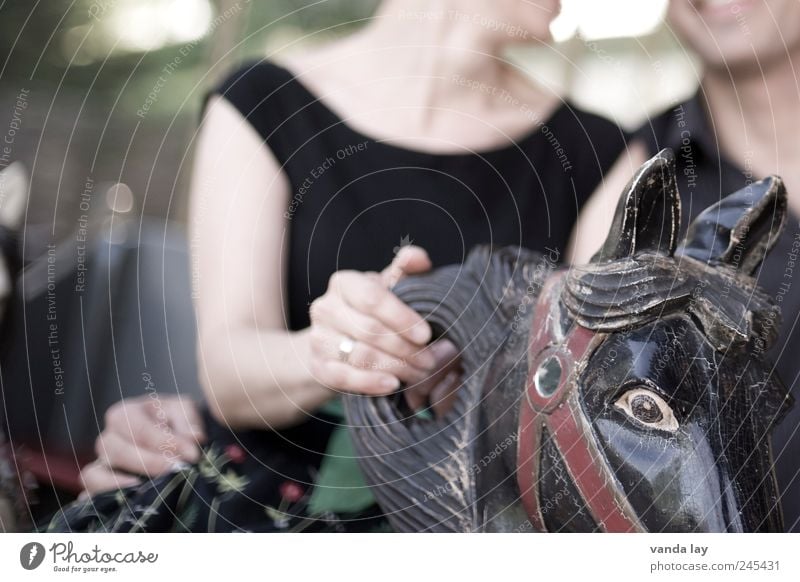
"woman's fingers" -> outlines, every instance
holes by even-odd
[[[352,345],[352,350],[345,358],[341,353],[341,344],[351,338],[336,331],[318,325],[312,332],[311,340],[313,353],[318,360],[340,362],[361,371],[380,373],[382,377],[374,376],[375,380],[379,381],[383,376],[388,375],[407,383],[416,383],[430,375],[431,370],[422,369],[410,364],[405,360],[386,353],[365,342],[355,340]],[[349,386],[334,384],[330,381],[324,383],[332,387],[350,390]],[[424,357],[433,359],[426,353]]]
[[[168,427],[165,415],[162,411],[162,420],[160,428],[156,419],[159,410],[162,410],[162,403],[157,394],[155,398],[148,396],[122,400],[112,405],[106,412],[104,430],[101,436],[112,433],[136,446],[151,450],[158,451],[166,436],[164,429]],[[108,458],[109,462],[114,466],[114,458]]]
[[[137,475],[151,476],[157,476],[172,470],[181,459],[170,450],[158,451],[142,447],[114,432],[104,431],[97,439],[95,447],[99,462],[114,469]]]
[[[338,333],[318,326],[312,330],[312,350],[314,354],[314,375],[320,383],[338,390],[373,395],[385,395],[399,388],[399,380],[407,384],[405,394],[411,408],[415,410],[431,404],[438,411],[447,407],[451,401],[452,392],[457,388],[461,380],[458,350],[451,342],[442,339],[424,350],[436,363],[431,370],[421,370],[363,343],[355,342],[349,354],[343,356],[340,351],[341,341],[347,338]]]
[[[197,462],[200,457],[200,444],[205,442],[206,438],[199,412],[194,401],[188,398],[178,397],[163,398],[162,409],[175,439],[175,449],[182,459],[188,462]]]
[[[405,276],[429,271],[432,267],[432,263],[426,251],[420,247],[412,246],[408,246],[401,249],[396,255],[394,259],[389,266],[384,269],[381,274],[381,280],[385,287],[390,288],[397,284]]]
[[[92,494],[138,484],[142,481],[136,475],[154,477],[172,470],[182,461],[197,461],[200,455],[198,443],[205,439],[201,420],[195,404],[189,399],[177,396],[148,395],[140,398],[124,400],[114,404],[106,412],[104,430],[95,442],[97,460],[81,469],[81,477],[86,492]]]
[[[194,400],[188,397],[176,396],[164,396],[162,404],[163,409],[166,414],[170,424],[177,433],[182,435],[191,437],[202,442],[206,439],[203,423],[198,407]]]
[[[441,418],[450,410],[455,402],[457,392],[463,381],[462,375],[454,370],[443,373],[439,373],[418,384],[407,387],[403,393],[409,407],[413,412],[428,408],[432,409],[437,417]]]
[[[134,476],[116,472],[104,464],[96,461],[87,465],[81,470],[80,477],[83,485],[84,491],[91,495],[103,492],[122,488],[135,486],[141,484],[141,479]]]
[[[313,371],[318,381],[332,388],[367,394],[385,394],[397,389],[401,381],[411,384],[418,383],[427,378],[437,365],[435,355],[426,347],[432,336],[432,330],[425,320],[390,291],[389,287],[408,274],[427,271],[431,268],[431,262],[424,250],[414,247],[409,247],[402,250],[382,274],[351,271],[340,271],[331,276],[327,293],[313,303],[311,309],[311,335]],[[352,343],[344,358],[341,347],[344,340]]]
[[[429,397],[429,403],[435,414],[439,418],[443,417],[452,408],[456,401],[457,393],[463,382],[462,374],[458,371],[449,371],[443,379],[436,384]]]
[[[387,326],[377,319],[356,310],[338,297],[333,296],[315,303],[314,319],[322,326],[334,330],[343,336],[348,337],[360,343],[371,346],[390,356],[403,361],[409,365],[425,371],[433,369],[436,364],[436,358],[423,347],[390,330]]]
[[[409,386],[403,392],[409,407],[413,410],[419,410],[430,405],[439,417],[447,411],[454,401],[456,391],[462,381],[460,362],[456,346],[447,340],[439,340],[430,346],[431,351],[437,359],[436,371],[423,381]]]
[[[139,449],[147,453],[161,454],[171,446],[174,455],[178,453],[175,440],[170,441],[171,431],[162,408],[162,400],[148,396],[122,400],[112,405],[106,412],[104,429],[96,442],[96,453],[108,466],[128,470],[133,466],[140,468],[130,458]],[[160,409],[162,418],[161,423],[156,419]]]
[[[313,372],[317,380],[322,384],[342,391],[375,396],[390,394],[399,388],[400,382],[396,376],[384,372],[360,369],[344,362],[331,359],[324,359],[315,364]]]
[[[378,277],[369,277],[364,274],[350,271],[340,271],[333,275],[331,279],[332,291],[346,303],[356,310],[380,321],[392,332],[399,334],[413,343],[423,346],[430,341],[432,334],[430,327],[423,318],[385,287]]]
[[[177,396],[161,395],[155,394],[133,399],[127,399],[114,404],[106,413],[104,434],[113,433],[130,443],[134,447],[162,455],[176,457],[188,462],[196,462],[199,458],[198,441],[204,439],[198,412],[193,402],[187,398]],[[118,461],[114,455],[118,451],[123,449],[109,449],[107,461],[113,467],[118,467]]]

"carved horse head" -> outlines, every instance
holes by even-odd
[[[664,151],[644,164],[623,193],[606,242],[588,266],[556,270],[554,252],[547,256],[518,248],[474,250],[464,265],[448,267],[401,282],[395,292],[430,321],[438,336],[450,339],[460,348],[462,383],[452,409],[440,416],[410,412],[398,396],[383,398],[351,397],[346,402],[353,438],[368,480],[395,529],[409,531],[781,531],[782,522],[770,451],[769,432],[791,401],[764,355],[778,332],[779,317],[773,304],[752,277],[781,232],[786,212],[786,194],[780,178],[771,177],[728,196],[698,216],[679,243],[680,207],[672,152]]]

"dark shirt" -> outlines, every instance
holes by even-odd
[[[681,193],[683,228],[703,210],[728,195],[763,177],[737,166],[720,153],[715,137],[713,121],[699,92],[695,97],[652,119],[636,132],[635,137],[646,144],[649,155],[653,155],[663,148],[672,148],[676,153],[679,188]],[[800,324],[800,231],[800,220],[791,211],[785,229],[774,248],[754,276],[760,285],[773,297],[781,311],[782,319],[781,333],[770,354],[778,373],[796,399],[800,399]],[[800,532],[800,404],[794,406],[775,431],[773,437],[773,452],[787,531]]]
[[[259,133],[289,179],[292,197],[287,212],[289,327],[296,330],[309,326],[308,303],[325,292],[330,274],[341,269],[377,271],[389,264],[398,247],[409,242],[427,249],[435,266],[462,262],[476,244],[518,245],[543,252],[546,246],[563,252],[579,210],[625,145],[623,132],[610,122],[564,103],[541,125],[513,143],[484,152],[468,151],[450,154],[428,153],[400,147],[362,134],[325,105],[286,69],[265,61],[243,67],[215,90],[233,104]]]

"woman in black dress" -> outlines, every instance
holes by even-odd
[[[209,100],[198,145],[193,192],[192,239],[201,372],[209,408],[200,430],[191,410],[171,418],[162,402],[160,424],[151,402],[123,403],[112,412],[110,425],[98,441],[99,460],[83,472],[89,491],[125,483],[129,487],[99,495],[57,514],[52,529],[170,530],[371,531],[385,526],[359,471],[338,404],[337,393],[387,394],[405,386],[411,406],[424,407],[453,387],[440,370],[457,355],[446,342],[428,345],[432,333],[425,321],[391,295],[390,287],[399,277],[462,260],[476,244],[521,245],[560,258],[579,209],[624,146],[623,134],[612,123],[580,111],[527,79],[502,56],[509,43],[545,41],[559,2],[386,0],[369,26],[351,37],[281,64],[265,61],[244,66],[219,86]],[[199,454],[191,443],[201,433],[207,442]],[[142,431],[131,430],[130,418],[144,419]],[[159,453],[170,438],[174,457]],[[175,459],[197,462],[170,467]]]

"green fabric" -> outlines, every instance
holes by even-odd
[[[328,512],[345,513],[355,513],[365,510],[375,503],[375,499],[365,481],[357,461],[354,446],[349,432],[345,426],[340,426],[334,429],[327,446],[326,455],[320,466],[319,475],[309,501],[309,510],[312,515]],[[322,407],[321,411],[344,420],[344,412],[341,399],[335,398]]]
[[[345,418],[344,408],[342,399],[339,397],[335,397],[327,402],[321,407],[320,407],[319,411],[329,415],[333,416],[339,420],[344,420]]]

